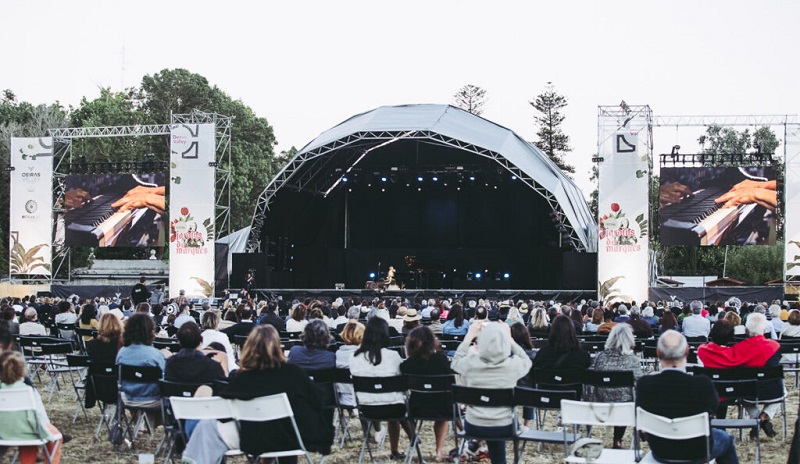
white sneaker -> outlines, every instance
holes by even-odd
[[[518,434],[523,434],[527,433],[530,429],[530,427],[524,425],[520,425],[518,430]]]
[[[382,448],[388,431],[387,427],[383,426],[382,426],[380,430],[376,433],[375,437],[377,444],[377,448]]]

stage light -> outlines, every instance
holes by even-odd
[[[386,181],[387,183],[387,178],[384,176],[382,176],[381,179],[381,181],[385,183]]]
[[[382,188],[381,191],[384,192],[385,192],[385,188]]]
[[[432,179],[435,182],[439,180],[437,176],[433,176]]]
[[[512,182],[514,180],[517,180],[517,176],[516,175],[512,175],[511,178]]]
[[[342,182],[345,183],[349,182],[348,181],[348,177],[344,176],[342,178]]]
[[[469,176],[469,180],[471,181],[475,181],[475,176]]]
[[[372,279],[374,279],[376,277],[376,273],[374,272],[370,272],[369,274],[369,278]]]
[[[510,273],[507,272],[503,274],[503,278],[506,280],[509,280],[510,278]]]
[[[475,279],[480,280],[482,276],[482,273],[478,272],[474,273],[474,275]]]
[[[417,180],[420,182],[421,182],[425,179],[421,176],[418,176]]]

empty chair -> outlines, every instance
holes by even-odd
[[[636,411],[634,402],[612,403],[599,403],[564,400],[561,403],[561,411],[562,423],[566,424],[596,426],[636,427]],[[599,457],[594,462],[598,464],[605,463],[635,463],[638,452],[638,441],[634,435],[634,449],[604,449]],[[573,456],[567,456],[566,463],[582,463],[589,462],[585,459]]]

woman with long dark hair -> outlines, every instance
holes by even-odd
[[[443,326],[442,331],[443,334],[452,335],[466,335],[470,326],[470,322],[465,319],[465,313],[462,306],[459,304],[454,304],[447,316],[447,320]]]
[[[439,341],[430,329],[426,326],[419,326],[411,331],[407,336],[405,341],[407,358],[400,366],[400,371],[407,375],[423,375],[427,376],[451,374],[450,362],[447,356],[441,349]],[[441,461],[446,460],[448,455],[443,448],[447,434],[449,421],[452,417],[452,409],[450,404],[417,404],[411,403],[412,408],[424,409],[429,417],[441,417],[442,420],[434,422],[434,430],[436,450],[436,460]]]
[[[589,367],[591,359],[589,353],[582,350],[578,340],[573,321],[566,316],[560,315],[555,318],[552,322],[547,346],[540,349],[533,362],[535,368],[558,369],[585,369]]]
[[[669,311],[665,311],[662,317],[659,329],[659,333],[662,333],[668,330],[672,330],[681,331],[677,320],[675,317],[673,312]]]
[[[400,366],[403,360],[397,352],[389,349],[390,339],[388,322],[380,317],[372,317],[367,322],[361,345],[354,353],[350,361],[350,371],[353,376],[366,377],[389,377],[401,374]],[[356,394],[360,404],[381,405],[397,405],[399,411],[405,411],[405,399],[403,393],[395,392],[396,393]],[[399,451],[399,431],[401,423],[394,421],[388,423],[388,430],[391,452],[390,458],[394,460],[405,458],[405,454]],[[402,423],[403,428],[410,437],[410,428],[407,423]]]
[[[79,319],[79,328],[84,329],[97,329],[98,325],[98,321],[96,318],[97,312],[94,304],[90,303],[82,307]],[[89,336],[84,336],[84,341],[86,342],[90,341],[95,337]]]

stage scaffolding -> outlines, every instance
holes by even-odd
[[[172,125],[179,124],[215,124],[215,152],[215,213],[216,230],[224,234],[230,233],[231,169],[231,131],[234,117],[194,110],[186,114],[171,114],[171,124],[149,125],[86,127],[49,129],[48,133],[53,139],[54,146],[53,189],[55,197],[53,213],[54,221],[53,237],[57,237],[56,230],[63,222],[58,219],[66,212],[57,205],[64,205],[65,179],[72,167],[81,163],[75,163],[73,159],[72,143],[74,139],[155,136],[169,136]],[[71,275],[70,249],[62,242],[53,241],[52,276],[30,276],[21,279],[10,276],[11,283],[34,283],[49,280],[50,284],[69,280],[57,277],[66,266],[66,276]],[[148,160],[141,162],[131,162],[107,163],[115,166],[118,173],[137,172],[148,163],[155,165],[162,162]],[[169,165],[167,160],[163,165]]]

